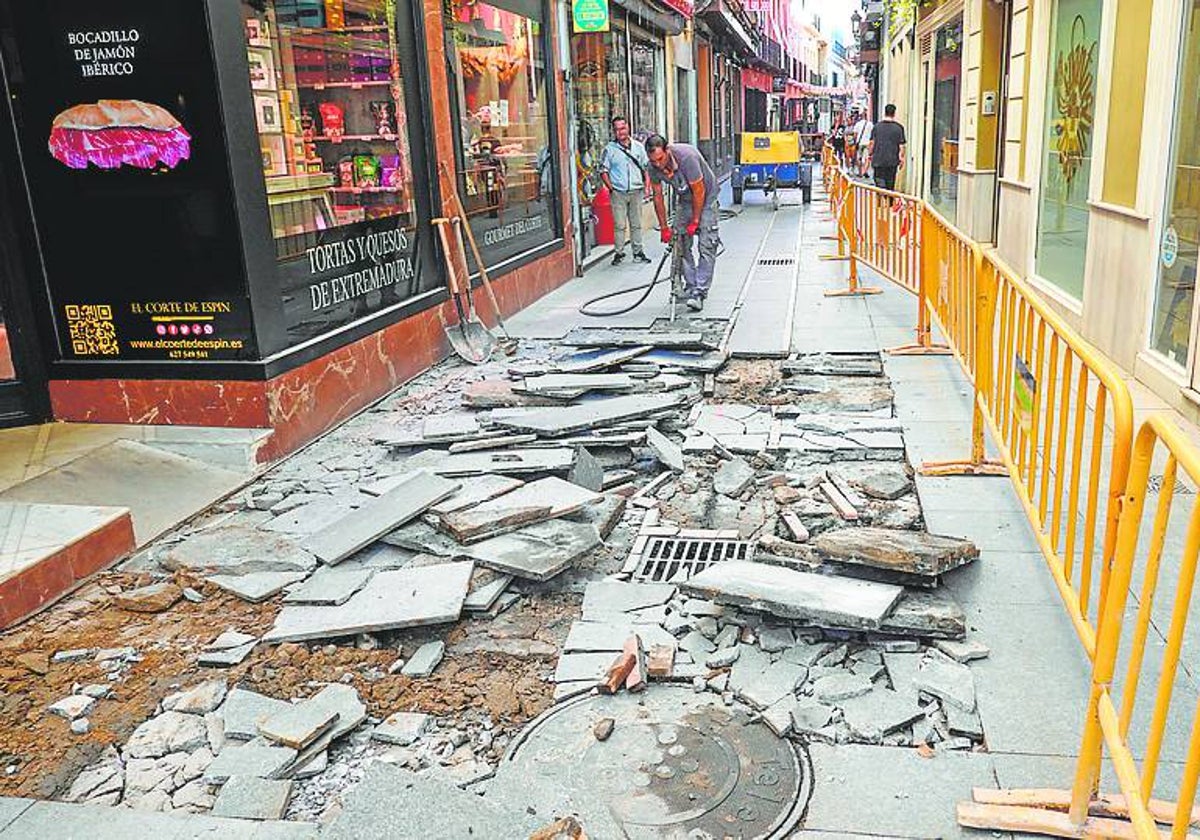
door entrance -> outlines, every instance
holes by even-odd
[[[36,261],[26,258],[26,253],[33,253],[34,234],[19,161],[11,112],[6,106],[0,112],[0,428],[32,424],[49,420],[51,414],[45,369],[40,351],[29,292],[37,274]],[[5,89],[4,79],[0,76],[0,90]]]

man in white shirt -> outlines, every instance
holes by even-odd
[[[869,162],[867,155],[868,144],[871,138],[873,130],[873,125],[864,112],[853,125],[852,130],[856,152],[857,160],[852,164],[861,174],[865,175]]]

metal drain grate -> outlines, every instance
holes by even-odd
[[[785,266],[795,264],[795,259],[790,257],[786,258],[772,258],[760,259],[757,264],[761,266]]]
[[[647,539],[632,575],[634,579],[644,582],[677,583],[687,580],[717,563],[730,560],[752,560],[756,543],[734,539],[654,536]]]

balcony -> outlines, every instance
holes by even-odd
[[[766,69],[782,75],[785,71],[782,46],[777,42],[768,38],[764,38],[759,41],[756,52],[757,62]]]

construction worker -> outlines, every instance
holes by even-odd
[[[677,201],[674,231],[677,236],[685,236],[683,266],[685,303],[691,311],[698,312],[702,310],[713,279],[716,258],[720,242],[717,180],[713,171],[696,147],[685,143],[668,143],[665,137],[654,133],[644,142],[651,166],[650,175],[653,188],[653,200],[663,243],[671,243],[673,230],[668,222],[662,184],[667,183],[673,187]],[[693,239],[698,244],[699,262],[695,261],[692,246]]]

